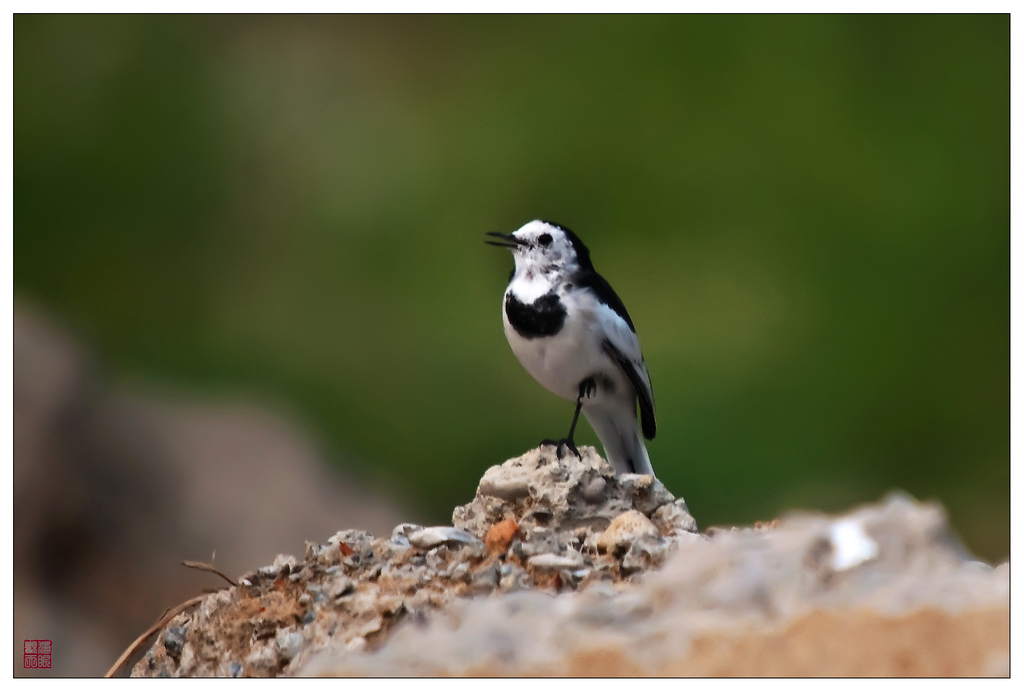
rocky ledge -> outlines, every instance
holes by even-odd
[[[754,528],[698,531],[684,501],[671,495],[658,480],[646,475],[618,475],[591,447],[581,447],[582,457],[557,458],[553,447],[542,447],[485,472],[473,501],[454,510],[452,526],[429,527],[401,524],[386,538],[355,530],[340,531],[322,545],[307,544],[303,559],[283,555],[171,620],[135,667],[133,676],[455,675],[1007,675],[1009,667],[1009,565],[995,568],[973,560],[951,534],[941,508],[897,495],[839,518],[797,515]]]

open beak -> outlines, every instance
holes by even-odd
[[[512,249],[522,246],[528,245],[529,243],[516,237],[512,233],[507,234],[493,232],[485,234],[494,237],[502,239],[498,241],[485,240],[485,243],[496,246]]]

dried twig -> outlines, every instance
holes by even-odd
[[[145,632],[136,639],[122,654],[114,664],[107,672],[104,677],[109,678],[113,677],[119,670],[138,650],[150,637],[166,625],[169,621],[182,612],[193,606],[198,605],[207,595],[203,594],[189,599],[183,603],[170,609],[155,623]]]
[[[199,604],[206,596],[221,589],[205,590],[204,594],[188,599],[187,601],[165,611],[163,615],[145,632],[141,635],[126,649],[115,663],[106,673],[105,677],[109,678],[114,676],[119,670],[139,649],[148,639],[162,628],[176,616],[189,608]],[[238,586],[236,582],[211,564],[187,560],[182,560],[181,565],[190,568],[210,572],[219,576],[233,586]]]
[[[237,586],[237,582],[226,575],[217,569],[211,564],[187,560],[182,560],[181,564],[189,568],[197,569],[213,573],[219,576],[228,582],[231,586]]]

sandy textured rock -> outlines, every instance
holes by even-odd
[[[694,523],[681,500],[677,500],[652,476],[615,476],[611,467],[589,447],[581,448],[582,458],[558,459],[555,449],[546,446],[487,470],[472,502],[455,510],[453,526],[397,525],[388,538],[356,530],[339,531],[321,545],[308,544],[303,560],[280,554],[273,564],[243,576],[236,587],[207,598],[194,612],[175,617],[132,673],[137,676],[269,676],[294,674],[312,656],[327,649],[344,656],[380,647],[399,622],[424,623],[454,600],[462,597],[519,592],[557,593],[585,588],[596,583],[620,584],[659,564]],[[648,526],[644,551],[604,551],[596,539],[624,512],[631,512]],[[651,514],[663,506],[671,506],[657,529],[640,510]]]
[[[170,622],[132,673],[137,676],[436,675],[1005,675],[1008,670],[1008,564],[995,568],[973,560],[951,535],[941,508],[897,495],[837,518],[804,514],[745,529],[712,529],[700,536],[685,504],[649,475],[616,475],[591,447],[581,448],[582,458],[560,458],[546,446],[487,470],[471,503],[455,509],[452,527],[397,526],[387,538],[356,530],[340,531],[322,545],[308,544],[303,559],[284,555]]]
[[[648,572],[638,586],[622,590],[599,588],[557,595],[526,591],[483,600],[457,602],[425,627],[403,627],[377,652],[355,656],[321,655],[297,672],[307,675],[815,675],[1007,675],[1009,650],[1008,563],[996,569],[970,559],[950,536],[941,509],[896,495],[880,505],[866,507],[837,520],[819,516],[795,516],[782,520],[774,530],[715,531],[710,539],[681,544],[662,570]],[[852,551],[861,559],[835,559]]]
[[[590,447],[580,447],[581,459],[570,454],[559,460],[553,447],[541,447],[486,471],[473,502],[455,509],[452,524],[495,543],[515,526],[515,536],[509,539],[509,551],[529,566],[550,571],[560,564],[567,565],[559,577],[580,588],[594,581],[624,579],[661,564],[679,542],[693,539],[698,528],[683,499],[674,497],[655,477],[643,474],[615,474],[611,466]]]

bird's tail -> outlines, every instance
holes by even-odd
[[[616,407],[612,408],[583,406],[584,415],[596,433],[604,448],[607,460],[613,465],[617,473],[641,473],[655,475],[637,423],[635,408]]]

